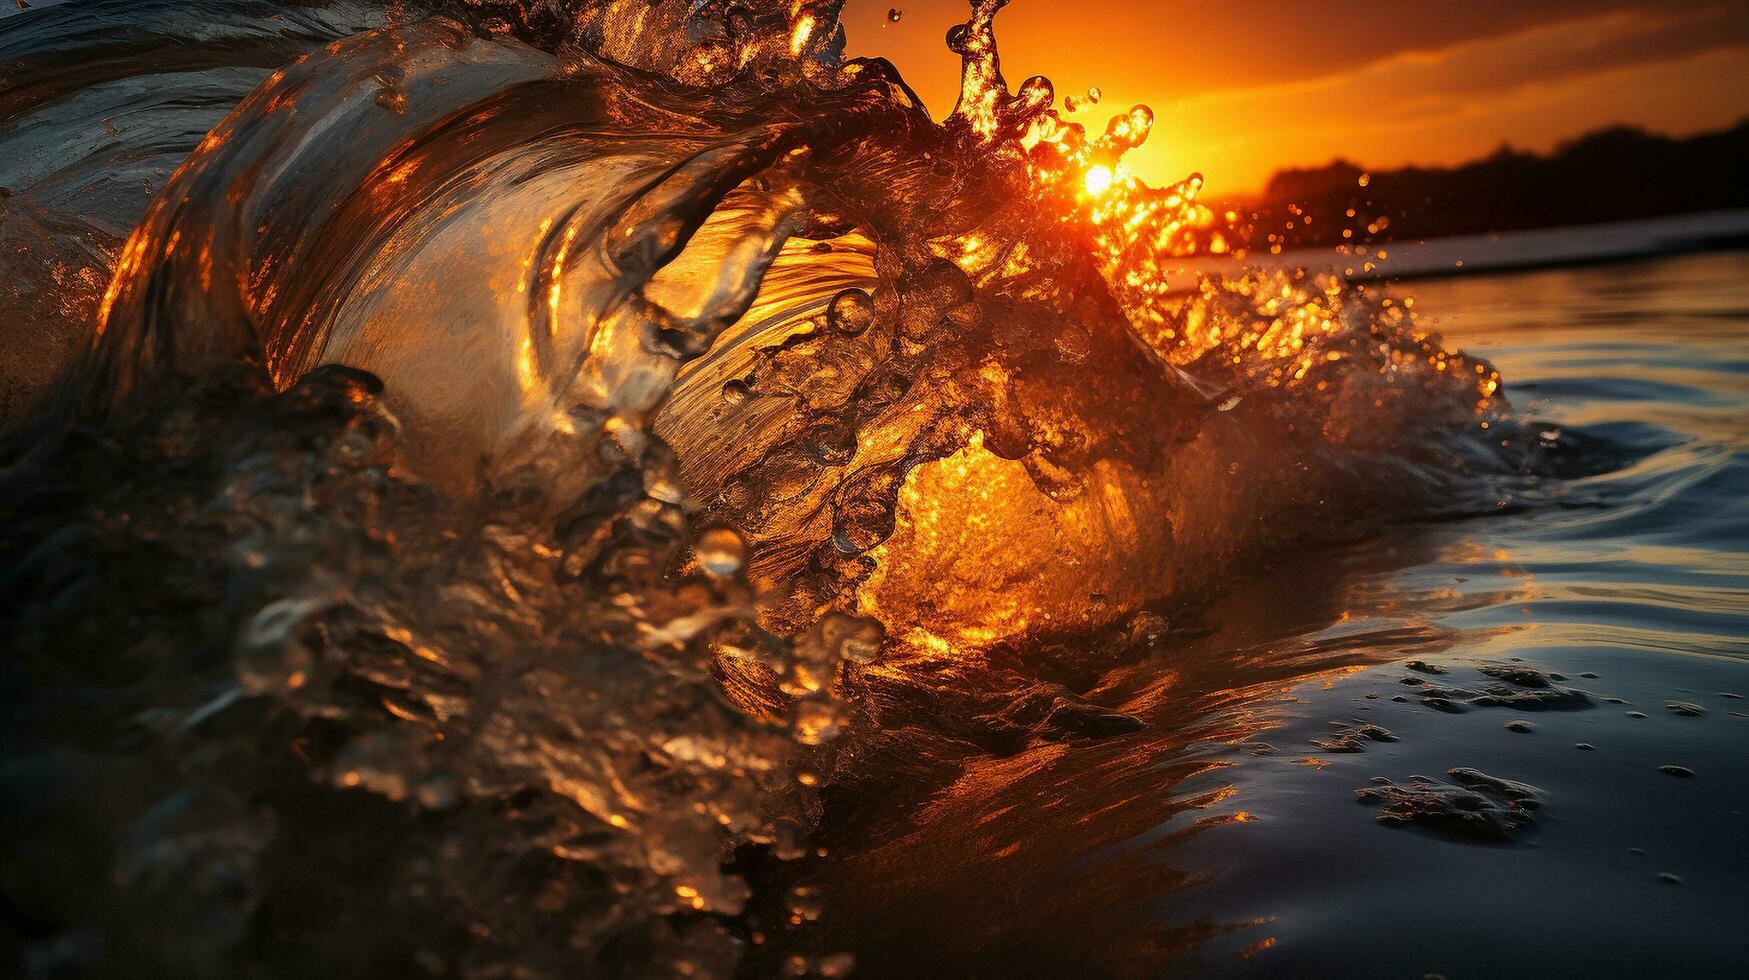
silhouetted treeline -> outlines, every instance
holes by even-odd
[[[1365,241],[1417,240],[1454,235],[1623,220],[1714,209],[1749,207],[1749,118],[1726,130],[1677,140],[1623,125],[1600,130],[1563,144],[1546,157],[1503,147],[1492,156],[1453,168],[1408,168],[1370,173],[1343,159],[1321,168],[1281,170],[1269,182],[1262,197],[1242,210],[1252,218],[1248,245],[1255,249]]]

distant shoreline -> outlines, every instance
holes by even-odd
[[[1526,153],[1505,145],[1489,156],[1450,167],[1406,167],[1373,171],[1341,158],[1318,168],[1293,168],[1277,172],[1258,196],[1210,206],[1235,215],[1230,228],[1220,229],[1227,243],[1257,253],[1364,243],[1413,242],[1500,232],[1628,221],[1749,207],[1749,118],[1729,128],[1675,138],[1628,126],[1609,126],[1568,141],[1547,154]]]
[[[1309,272],[1338,274],[1353,282],[1395,281],[1597,264],[1690,252],[1749,247],[1749,208],[1735,208],[1633,220],[1453,236],[1413,242],[1401,241],[1350,247],[1346,255],[1331,247],[1295,249],[1278,254],[1248,255],[1244,260],[1212,256],[1191,257],[1168,269],[1174,291],[1192,290],[1198,277],[1206,275],[1233,275],[1249,269],[1270,270],[1304,269]]]

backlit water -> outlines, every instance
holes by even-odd
[[[1749,706],[1749,610],[1749,253],[1733,252],[1599,266],[1402,284],[1450,342],[1494,360],[1521,411],[1635,447],[1645,455],[1624,469],[1556,487],[1552,503],[1498,516],[1396,529],[1361,544],[1295,560],[1206,613],[1206,638],[1093,681],[1094,698],[1149,720],[1149,733],[1078,747],[1047,746],[972,773],[925,807],[870,846],[859,828],[821,872],[861,914],[834,921],[870,975],[1066,975],[1068,970],[1129,975],[1370,976],[1740,975],[1749,902]],[[1404,785],[1415,774],[1446,782],[1455,766],[1530,784],[1541,794],[1534,823],[1503,843],[1477,843],[1380,823],[1354,793],[1379,775]],[[1432,684],[1473,689],[1488,680],[1475,666],[1517,662],[1562,675],[1592,703],[1571,711],[1472,706],[1458,715],[1423,706],[1419,688]],[[1359,740],[1364,752],[1325,752],[1336,723],[1382,725],[1398,741]],[[1412,659],[1449,671],[1436,675],[1405,668]]]
[[[886,62],[841,59],[837,0],[758,5],[662,0],[426,0],[416,3],[82,0],[0,19],[0,382],[0,731],[0,973],[53,977],[1053,976],[1244,972],[1299,976],[1730,970],[1742,913],[1742,684],[1744,255],[1379,287],[1283,267],[1205,281],[1166,273],[1220,231],[1194,177],[1156,189],[1111,166],[1149,132],[1150,110],[1119,111],[1101,137],[1061,118],[1047,79],[1007,84],[996,58],[996,0],[977,0],[948,42],[963,67],[960,102],[930,112]]]

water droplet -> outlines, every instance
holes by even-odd
[[[723,385],[721,393],[724,400],[732,405],[741,405],[751,399],[753,393],[747,382],[741,379],[732,379]]]
[[[873,300],[867,292],[856,288],[849,288],[840,292],[830,301],[827,311],[828,328],[836,332],[853,336],[863,333],[872,325],[875,315]]]
[[[698,535],[694,543],[694,555],[700,567],[713,576],[725,577],[739,572],[745,560],[746,546],[740,535],[730,528],[718,527],[705,530]]]
[[[889,8],[887,15],[888,22],[897,23],[903,19],[903,11],[898,8]]]

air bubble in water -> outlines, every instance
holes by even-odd
[[[853,336],[863,333],[872,325],[875,315],[873,300],[866,291],[854,287],[839,292],[829,303],[827,313],[828,327],[835,332]]]
[[[713,576],[724,577],[732,575],[740,570],[745,560],[746,546],[740,535],[732,529],[719,527],[705,530],[698,535],[694,543],[694,555],[700,567]]]
[[[888,22],[896,23],[901,21],[903,16],[903,11],[898,8],[889,8],[887,15]]]

